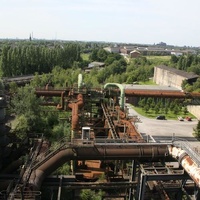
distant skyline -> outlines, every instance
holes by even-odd
[[[96,41],[114,42],[123,43],[157,44],[163,41],[169,45],[182,46],[191,46],[196,47],[200,46],[199,36],[200,34],[200,28],[199,24],[200,14],[199,10],[200,4],[200,0],[192,0],[188,1],[178,0],[170,0],[166,1],[160,0],[56,0],[1,0],[0,13],[1,22],[0,25],[0,39],[28,39],[31,34],[36,39],[59,40]]]

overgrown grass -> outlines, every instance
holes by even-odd
[[[188,116],[194,119],[195,118],[196,118],[195,116],[188,112],[185,114],[182,112],[177,113],[179,114],[175,114],[171,111],[170,110],[167,114],[163,112],[155,113],[155,111],[151,110],[150,110],[147,112],[145,112],[142,108],[133,106],[131,107],[138,113],[143,116],[150,118],[154,118],[154,119],[159,115],[165,115],[166,119],[170,119],[177,120],[178,118],[178,116],[182,116],[184,118]]]
[[[154,81],[153,83],[153,79],[149,79],[149,80],[144,82],[140,81],[139,82],[140,85],[157,85]]]
[[[169,61],[171,58],[171,56],[147,56],[145,57],[149,60],[156,60],[154,61],[158,60],[161,61],[159,60],[165,61]]]
[[[88,61],[89,59],[89,55],[91,54],[82,53],[81,55],[82,59]]]

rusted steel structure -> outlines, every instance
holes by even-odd
[[[166,144],[156,144],[152,145],[144,144],[137,144],[139,145],[133,143],[128,145],[123,143],[119,144],[100,144],[96,143],[84,144],[84,141],[80,142],[76,144],[75,140],[74,143],[68,146],[61,149],[53,156],[45,159],[47,160],[41,164],[38,168],[34,169],[30,177],[29,182],[35,188],[39,189],[43,180],[60,166],[62,166],[66,161],[75,160],[120,160],[135,159],[137,158],[141,160],[155,160],[162,159],[168,155],[168,149]]]
[[[79,119],[77,118],[79,118],[78,114],[80,109],[83,105],[83,96],[82,94],[78,94],[77,96],[77,100],[74,102],[68,104],[69,108],[73,109],[72,110],[72,120],[71,125],[72,131],[75,131],[79,129],[78,125],[79,123]],[[63,99],[63,97],[61,98]],[[63,100],[61,101],[63,102]]]
[[[171,156],[178,160],[183,167],[189,175],[194,181],[199,189],[200,187],[200,166],[190,157],[186,151],[174,146],[170,146],[172,147],[169,147],[169,152]]]
[[[125,93],[126,97],[132,96],[133,97],[157,97],[174,98],[187,98],[200,97],[200,93],[192,92],[193,93],[188,93],[181,91],[174,91],[168,90],[170,91],[164,90],[153,90],[131,89],[125,89]]]
[[[76,177],[76,171],[79,176],[82,172],[83,181],[87,173],[87,180],[98,180],[97,174],[94,178],[91,172],[95,168],[89,167],[89,162],[98,163],[98,167],[109,176],[108,181],[116,178],[117,172],[116,168],[121,161],[132,161],[131,172],[130,179],[120,179],[129,191],[128,195],[130,200],[134,198],[141,200],[145,198],[145,190],[153,194],[155,190],[160,191],[160,195],[164,199],[170,199],[169,191],[173,191],[165,181],[173,182],[176,189],[175,193],[180,191],[180,196],[176,199],[181,199],[181,193],[184,184],[176,186],[178,183],[172,181],[178,180],[192,179],[198,188],[200,185],[200,176],[198,173],[200,169],[196,161],[185,151],[174,146],[174,143],[148,143],[138,131],[134,124],[135,120],[128,116],[128,112],[125,108],[123,98],[130,96],[138,96],[169,97],[184,98],[193,96],[180,92],[162,91],[127,90],[120,87],[121,91],[120,98],[116,88],[107,90],[107,86],[102,90],[83,90],[82,85],[82,77],[79,77],[79,85],[78,90],[72,89],[67,89],[55,90],[49,87],[45,89],[37,89],[35,93],[38,97],[43,96],[44,101],[41,105],[49,105],[54,106],[58,110],[67,111],[71,112],[71,139],[67,141],[63,138],[56,149],[49,151],[51,145],[45,140],[39,141],[30,154],[30,159],[21,170],[20,177],[13,190],[10,191],[9,199],[13,199],[18,197],[22,192],[24,199],[32,197],[36,199],[40,192],[41,186],[45,178],[65,163],[69,161],[74,161],[74,171]],[[166,160],[173,161],[178,161],[182,165],[177,169],[173,169],[166,166],[156,166],[156,163],[165,163]],[[56,104],[52,101],[52,97],[58,97],[61,102]],[[109,84],[109,86],[116,86],[116,84]],[[121,185],[114,184],[115,188]],[[120,171],[125,171],[123,167]],[[148,166],[150,162],[152,167]],[[101,186],[105,187],[106,183]],[[130,185],[126,183],[130,181]],[[110,187],[108,183],[106,187]]]

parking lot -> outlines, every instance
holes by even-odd
[[[139,131],[142,135],[150,135],[154,137],[160,139],[158,138],[164,139],[162,138],[170,139],[175,136],[176,137],[188,140],[189,141],[196,141],[196,140],[193,135],[193,129],[196,128],[198,121],[197,119],[193,119],[192,121],[183,120],[185,121],[173,120],[164,120],[150,119],[140,115],[133,109],[128,105],[129,110],[129,114],[132,115],[136,116],[140,119],[138,123],[137,121],[135,124]]]

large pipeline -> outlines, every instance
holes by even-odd
[[[157,97],[174,98],[190,98],[194,97],[198,98],[200,97],[200,93],[194,92],[188,93],[180,91],[163,90],[147,89],[125,89],[125,96],[127,97],[131,96],[132,97],[136,96],[141,97]]]
[[[61,150],[56,154],[35,170],[32,173],[29,180],[29,184],[33,186],[35,189],[39,189],[45,177],[46,177],[56,170],[57,168],[61,166],[68,161],[73,160],[130,160],[136,159],[145,160],[156,160],[166,157],[168,154],[168,149],[167,145],[162,144],[156,145],[150,144],[152,145],[144,144],[132,144],[130,143],[126,144],[122,143],[120,144],[100,144],[93,146],[94,145],[89,146],[88,144],[80,146],[77,145],[66,149]]]
[[[105,89],[110,86],[117,86],[120,90],[120,107],[123,111],[124,110],[125,100],[124,101],[125,97],[125,94],[123,85],[122,85],[118,83],[108,83],[104,85],[104,89]]]
[[[67,92],[65,93],[69,92],[69,91],[62,89],[64,90],[56,90],[52,89],[50,90],[40,89],[36,89],[35,93],[37,96],[52,97],[57,97],[55,96],[60,97],[64,91],[65,92]]]
[[[83,96],[82,94],[78,94],[77,99],[77,101],[76,102],[70,103],[68,105],[70,109],[71,107],[72,111],[72,121],[71,126],[72,124],[72,129],[73,131],[78,129],[78,124],[79,118],[78,114],[79,110],[83,105]]]
[[[185,151],[180,148],[174,147],[175,146],[170,146],[169,149],[169,154],[174,158],[178,160],[181,165],[193,180],[200,189],[200,168],[191,158]]]

